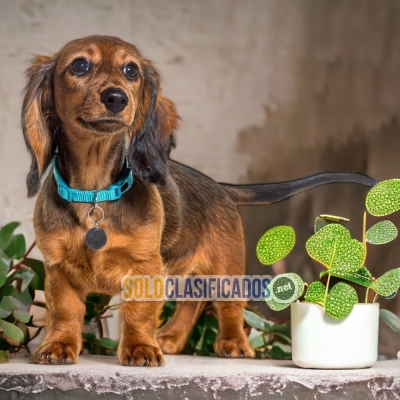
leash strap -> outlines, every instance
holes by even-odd
[[[111,185],[107,188],[103,190],[85,191],[69,187],[62,177],[57,166],[57,154],[54,155],[53,162],[53,173],[58,189],[58,193],[60,197],[69,202],[91,203],[95,204],[99,202],[119,200],[123,194],[129,190],[132,186],[134,179],[132,171],[129,167],[127,159],[126,160],[126,165],[124,173],[117,183]]]

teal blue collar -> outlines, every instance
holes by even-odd
[[[70,188],[62,177],[57,166],[57,153],[53,159],[53,173],[58,189],[58,193],[60,197],[69,202],[93,203],[93,204],[106,201],[112,201],[120,199],[122,195],[130,189],[134,181],[132,171],[129,167],[127,159],[125,169],[122,176],[116,184],[112,184],[107,188],[103,190],[84,191],[82,190]]]

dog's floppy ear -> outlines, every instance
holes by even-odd
[[[22,125],[24,137],[28,149],[32,156],[31,167],[27,177],[28,196],[32,196],[36,194],[40,187],[40,179],[50,162],[54,149],[53,133],[56,128],[57,120],[54,103],[53,82],[53,75],[56,63],[56,57],[37,56],[34,60],[32,65],[26,72],[28,80],[22,111]]]
[[[178,117],[172,102],[166,98],[158,94],[159,90],[159,86],[158,75],[151,66],[144,64],[144,80],[142,97],[136,113],[129,152],[129,160],[130,166],[134,174],[146,182],[164,184],[167,172],[167,160],[172,147],[175,147],[175,143],[174,130],[176,130]]]

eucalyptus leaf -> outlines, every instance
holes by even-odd
[[[321,282],[319,281],[315,281],[310,284],[307,289],[305,296],[305,300],[308,302],[316,303],[322,305],[324,304],[325,293],[326,289],[325,285]]]
[[[398,236],[398,231],[395,225],[389,220],[385,220],[377,223],[368,230],[366,234],[366,241],[372,244],[378,245],[388,243],[394,240]]]
[[[20,328],[19,328],[15,325],[0,319],[0,328],[2,329],[3,333],[7,338],[12,339],[20,343],[22,343],[23,339],[24,339],[24,335]]]
[[[12,237],[11,240],[8,245],[4,250],[4,253],[11,259],[21,259],[25,253],[26,248],[25,239],[23,235],[19,234]]]
[[[9,270],[9,268],[7,264],[2,260],[0,258],[0,286],[3,286],[7,278],[7,274]]]
[[[384,309],[380,309],[380,316],[385,323],[393,330],[399,332],[400,332],[400,318],[396,315],[388,310]]]
[[[265,332],[269,332],[273,326],[275,324],[261,317],[255,313],[251,311],[244,309],[243,314],[244,320],[251,326],[257,329],[259,329]]]
[[[269,230],[262,236],[257,245],[256,250],[257,256],[260,262],[265,265],[271,265],[287,256],[293,248],[295,243],[295,233],[292,227],[288,226],[278,226]]]
[[[26,290],[29,285],[35,275],[35,272],[32,270],[24,268],[21,268],[16,276],[22,281],[21,286],[21,290],[22,292]]]
[[[11,293],[12,297],[13,297],[25,305],[28,306],[32,303],[32,298],[29,292],[29,289],[25,289],[24,291],[18,292],[15,288],[14,291]]]
[[[8,317],[12,312],[12,310],[6,310],[2,308],[0,308],[0,318],[3,319]]]
[[[29,306],[23,303],[19,300],[16,298],[12,296],[4,296],[1,301],[0,304],[0,308],[5,309],[3,310],[8,310],[12,311],[16,309],[19,309],[27,311],[29,307]]]
[[[281,274],[274,277],[267,287],[266,292],[266,302],[269,307],[274,311],[278,311],[282,310],[286,308],[295,301],[303,294],[304,290],[304,283],[300,276],[296,274],[292,273],[288,273],[284,274]]]
[[[4,249],[6,248],[9,243],[10,240],[12,235],[15,230],[20,224],[17,222],[10,222],[2,227],[0,230],[0,247]]]
[[[340,282],[333,286],[330,290],[326,299],[325,306],[325,312],[332,317],[339,320],[344,318],[349,315],[352,310],[354,305],[358,303],[358,297],[357,293],[355,289],[349,285],[342,282]]]
[[[264,346],[265,344],[263,333],[259,331],[254,328],[252,328],[248,337],[250,345],[254,348],[259,348]]]
[[[366,206],[367,210],[371,215],[376,216],[385,216],[393,213],[400,210],[400,179],[392,179],[390,180],[382,181],[372,188],[369,192],[366,199]]]
[[[17,309],[13,311],[13,316],[19,321],[23,323],[27,323],[30,321],[31,317],[31,315],[26,311],[19,309]]]
[[[372,283],[371,287],[375,292],[384,297],[389,297],[400,288],[400,268],[396,268],[387,272],[378,278]]]
[[[329,224],[322,228],[309,239],[306,243],[306,249],[311,258],[319,262],[336,274],[350,274],[356,272],[362,266],[365,256],[365,249],[362,243],[356,240],[351,238],[350,233],[346,228],[339,224]]]
[[[109,338],[105,338],[103,337],[99,339],[100,344],[104,347],[108,349],[115,350],[117,349],[118,345],[118,341],[115,341]]]
[[[35,273],[35,275],[32,279],[32,280],[30,284],[33,290],[44,290],[44,286],[45,274],[44,265],[42,261],[37,260],[29,258],[24,259],[24,265],[26,265],[32,269]]]

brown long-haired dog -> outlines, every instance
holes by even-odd
[[[41,178],[57,150],[57,167],[69,187],[87,191],[101,190],[118,181],[124,168],[126,154],[135,179],[133,185],[119,200],[102,202],[105,218],[100,224],[108,236],[107,244],[99,250],[92,250],[85,242],[85,235],[94,226],[87,217],[88,210],[93,204],[67,201],[60,197],[53,174],[49,174],[37,201],[34,218],[37,243],[45,258],[47,303],[49,308],[45,340],[35,353],[34,362],[44,364],[62,364],[75,363],[82,348],[81,332],[85,310],[84,299],[89,292],[120,293],[122,277],[127,274],[153,276],[167,273],[175,275],[202,274],[241,275],[245,270],[245,249],[241,221],[236,206],[240,204],[263,204],[281,200],[309,187],[332,182],[353,182],[371,186],[376,182],[360,174],[322,174],[289,183],[247,186],[220,185],[194,170],[172,161],[168,158],[174,139],[177,117],[173,104],[160,94],[158,75],[148,60],[144,59],[133,45],[112,37],[93,36],[70,42],[53,57],[38,56],[27,72],[28,81],[22,114],[24,136],[32,157],[31,170],[27,177],[28,193],[31,197],[39,191]],[[162,353],[175,354],[180,352],[205,302],[179,302],[174,317],[157,333],[160,303],[130,301],[121,305],[121,334],[118,356],[122,365],[164,365]],[[219,334],[215,344],[216,354],[225,357],[253,357],[254,353],[243,330],[243,302],[215,302],[219,323]]]

